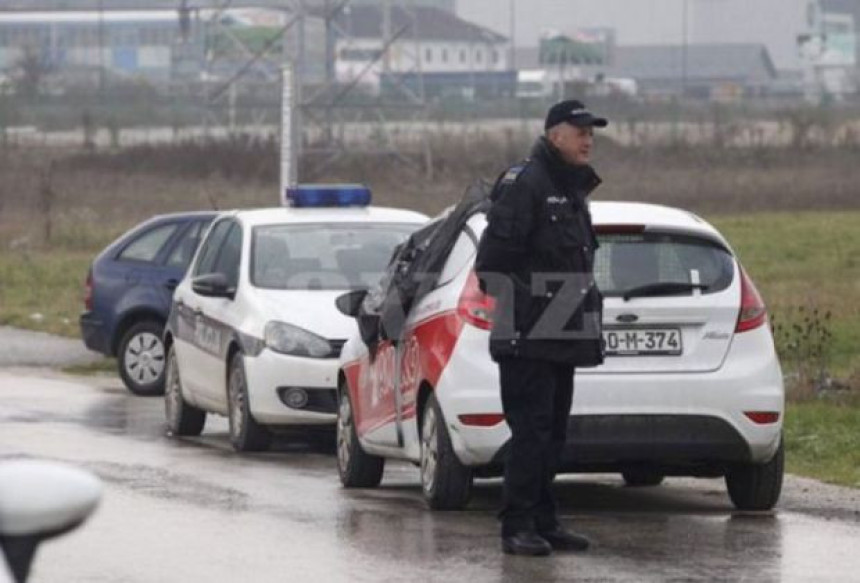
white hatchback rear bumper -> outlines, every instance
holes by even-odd
[[[612,459],[647,462],[647,457],[663,457],[681,464],[703,461],[715,456],[723,461],[765,462],[771,458],[779,445],[784,411],[784,394],[782,376],[769,331],[765,327],[736,335],[725,361],[718,370],[704,373],[606,374],[597,369],[577,371],[568,451],[574,458],[596,456],[604,463],[611,463]],[[463,463],[474,467],[498,462],[501,448],[511,436],[504,421],[492,427],[465,426],[458,417],[464,414],[498,413],[502,412],[497,368],[487,354],[486,333],[467,326],[463,331],[451,360],[443,373],[436,391],[449,428],[454,448]],[[778,422],[761,425],[752,421],[745,412],[774,412],[779,414]],[[618,437],[615,444],[612,439],[613,431]]]

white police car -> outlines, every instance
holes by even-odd
[[[576,387],[561,470],[573,472],[620,472],[629,485],[657,485],[668,475],[725,477],[731,499],[739,509],[769,509],[778,501],[783,475],[782,425],[784,409],[783,381],[763,301],[723,235],[703,220],[682,210],[649,204],[596,202],[590,206],[601,246],[596,255],[595,280],[605,296],[603,319],[607,358],[600,368],[576,370]],[[431,508],[458,509],[467,503],[473,477],[499,473],[510,433],[502,412],[497,367],[490,359],[488,347],[494,302],[480,291],[473,268],[477,244],[486,225],[484,200],[459,204],[449,215],[418,230],[394,259],[387,275],[372,293],[350,292],[337,301],[342,312],[356,315],[362,332],[349,339],[341,354],[338,462],[341,479],[346,487],[374,487],[381,481],[385,457],[420,462],[423,493]]]
[[[167,357],[165,403],[168,431],[173,435],[200,435],[208,412],[228,416],[231,444],[239,451],[261,450],[269,446],[271,426],[331,424],[335,421],[337,361],[342,345],[355,329],[355,322],[335,310],[334,299],[346,290],[367,287],[383,272],[394,247],[427,220],[421,213],[369,206],[370,192],[364,187],[303,186],[289,192],[291,207],[225,212],[214,220],[188,272],[176,290],[165,334]]]

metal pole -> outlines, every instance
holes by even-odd
[[[382,28],[383,44],[387,43],[391,37],[392,31],[391,13],[392,7],[391,0],[384,0],[382,7],[383,12],[382,17]],[[390,58],[390,52],[386,51],[383,56],[383,78],[386,78],[390,72],[391,63]]]
[[[297,170],[298,154],[296,144],[296,129],[295,118],[296,100],[295,85],[296,81],[292,63],[286,62],[283,69],[282,89],[281,128],[281,157],[280,180],[280,198],[282,206],[287,206],[287,188],[297,185]]]
[[[510,0],[510,18],[509,16],[510,24],[510,53],[509,70],[517,70],[516,61],[516,43],[515,39],[516,35],[516,0]]]
[[[565,89],[564,84],[564,73],[563,58],[561,52],[559,52],[558,57],[558,74],[557,97],[558,102],[564,100]]]
[[[105,86],[105,60],[104,56],[105,46],[105,34],[104,11],[104,4],[103,0],[99,0],[98,7],[98,27],[99,49],[99,101],[104,102]]]
[[[292,89],[292,101],[291,105],[292,117],[291,140],[292,162],[294,185],[298,180],[298,163],[302,134],[301,130],[302,118],[302,111],[301,106],[303,102],[304,86],[307,74],[307,40],[306,35],[307,13],[305,0],[299,0],[300,18],[299,23],[299,35],[296,59],[293,70]],[[282,42],[286,42],[287,27],[282,36]]]
[[[682,87],[681,96],[683,99],[686,95],[688,80],[688,17],[689,9],[689,0],[683,0],[683,4],[682,49]]]
[[[331,4],[330,0],[325,0],[325,39],[326,83],[329,88],[335,87],[336,81],[336,64],[335,60],[336,42],[335,29],[332,21],[335,16],[331,9]],[[334,120],[333,103],[328,99],[325,108],[325,117],[324,140],[326,145],[331,145],[334,138],[333,130]]]
[[[236,112],[237,90],[237,83],[232,83],[230,87],[228,95],[228,126],[231,134],[235,133],[236,129]]]

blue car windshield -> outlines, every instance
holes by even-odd
[[[253,229],[250,278],[252,285],[260,288],[286,290],[347,290],[372,287],[381,278],[395,247],[406,239],[419,225],[392,223],[330,223],[326,224],[297,224],[260,226]]]

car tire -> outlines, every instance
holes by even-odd
[[[359,441],[355,425],[353,411],[347,389],[343,387],[340,391],[340,398],[336,428],[336,439],[338,471],[342,485],[347,488],[373,488],[379,485],[383,476],[385,462],[384,458],[368,454],[363,449]]]
[[[126,387],[134,394],[140,396],[156,396],[164,393],[166,363],[163,339],[163,324],[152,320],[144,320],[135,323],[124,333],[120,341],[117,354],[118,371]]]
[[[461,463],[453,449],[442,411],[435,396],[431,393],[423,410],[421,424],[421,457],[420,466],[422,490],[426,502],[432,510],[459,510],[465,507],[470,497],[473,479],[472,470]]]
[[[268,449],[272,440],[271,432],[263,425],[259,424],[251,414],[248,388],[244,365],[244,360],[242,352],[236,352],[231,359],[228,375],[227,399],[228,406],[229,435],[231,444],[237,452],[253,452],[264,451]]]
[[[639,469],[622,472],[622,476],[627,486],[632,487],[651,487],[660,485],[664,480],[665,476],[656,472],[645,470],[637,470]]]
[[[742,510],[770,510],[775,506],[780,497],[784,472],[784,447],[781,441],[778,449],[771,460],[762,464],[747,464],[734,467],[726,474],[725,478],[730,498],[737,509]]]
[[[165,380],[165,412],[168,435],[173,436],[198,436],[202,433],[206,419],[206,412],[189,404],[182,395],[181,386],[181,378],[176,355],[175,347],[171,346],[168,352]]]

